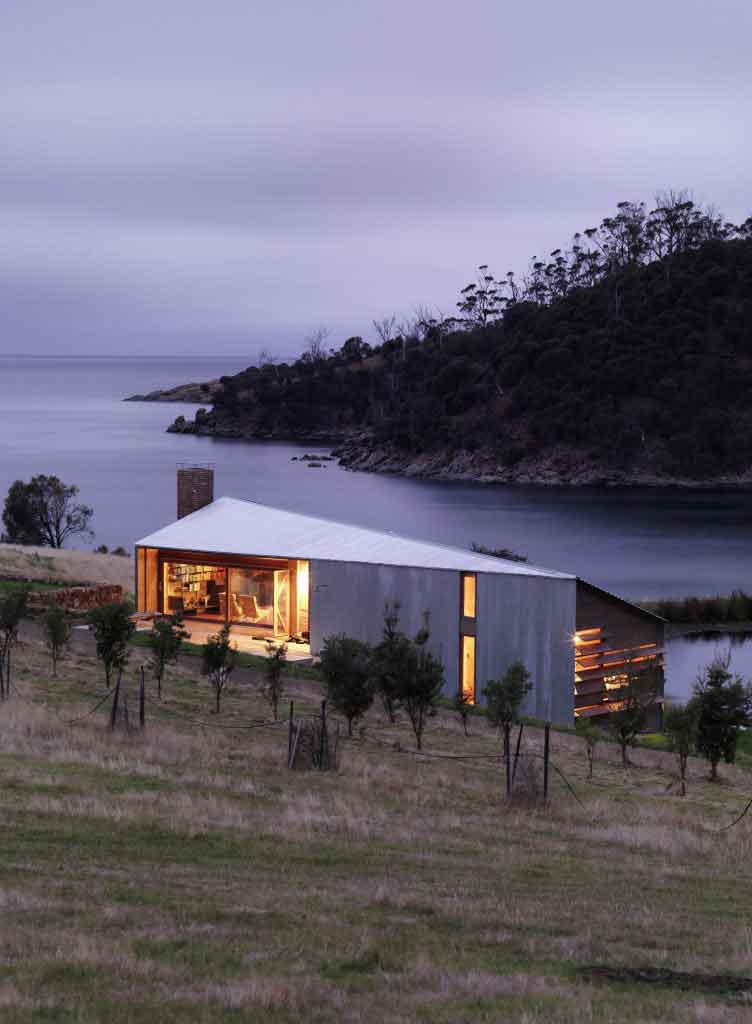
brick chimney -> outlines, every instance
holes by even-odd
[[[214,468],[211,464],[195,465],[187,465],[179,464],[177,471],[177,512],[178,520],[213,502],[214,498]]]

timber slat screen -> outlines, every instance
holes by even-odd
[[[655,642],[636,642],[628,647],[601,626],[577,631],[575,635],[575,714],[585,717],[608,713],[612,693],[623,687],[630,676],[640,671],[663,668],[663,649]]]

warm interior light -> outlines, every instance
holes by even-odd
[[[462,693],[470,704],[475,704],[475,636],[462,635]]]
[[[462,577],[463,595],[463,616],[467,618],[476,618],[476,577],[472,574],[466,574]]]
[[[310,581],[309,562],[301,560],[297,562],[296,572],[297,576],[297,629],[299,634],[307,636],[309,632],[309,591]]]

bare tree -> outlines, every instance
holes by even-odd
[[[317,363],[322,361],[326,355],[325,343],[331,332],[328,327],[321,325],[305,336],[305,346],[303,356],[303,360],[311,363]]]
[[[267,348],[261,348],[258,353],[256,361],[257,367],[262,368],[266,366],[273,366],[277,361],[277,357],[272,354]]]
[[[380,319],[371,321],[381,343],[385,344],[394,338],[397,332],[397,320],[396,315],[384,316]]]

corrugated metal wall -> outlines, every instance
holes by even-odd
[[[490,575],[478,575],[478,632],[476,674],[479,694],[488,678],[500,678],[512,661],[521,660],[532,675],[533,689],[523,709],[524,713],[559,724],[573,724],[574,641],[576,618],[576,580]]]
[[[385,602],[401,602],[400,628],[413,636],[423,624],[423,611],[430,610],[431,648],[445,665],[446,694],[454,694],[458,686],[459,658],[459,575],[456,571],[321,561],[311,561],[311,649],[317,653],[327,635],[343,633],[375,644],[382,637]]]
[[[576,580],[508,575],[477,574],[476,673],[478,699],[487,679],[500,677],[514,660],[522,660],[532,675],[534,688],[524,709],[526,713],[561,724],[573,723],[573,685],[574,675],[573,640],[576,612]],[[454,571],[317,561],[311,561],[311,646],[316,653],[327,635],[341,632],[373,643],[382,638],[384,603],[398,600],[401,604],[401,629],[412,635],[421,627],[423,611],[431,612],[431,647],[444,663],[447,697],[455,694],[459,686],[460,574]]]

